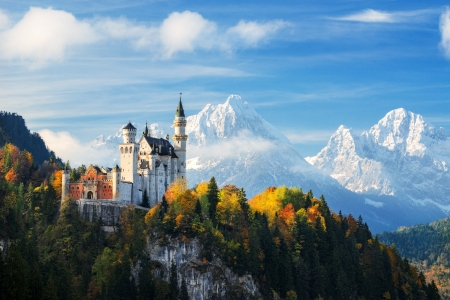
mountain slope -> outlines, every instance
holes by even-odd
[[[0,112],[0,148],[7,142],[10,142],[17,146],[21,150],[26,150],[32,153],[35,163],[39,165],[50,158],[50,154],[42,138],[37,133],[33,132],[33,133],[26,127],[25,120],[20,116],[15,113]]]
[[[342,126],[332,135],[326,147],[315,156],[306,158],[308,162],[329,174],[338,181],[346,188],[357,193],[373,195],[388,195],[398,197],[414,205],[435,206],[447,214],[450,212],[450,175],[448,169],[450,162],[450,141],[446,132],[442,128],[438,129],[426,123],[421,116],[402,109],[397,109],[390,112],[369,130],[357,135],[353,131]]]
[[[395,244],[396,248],[401,256],[407,258],[425,274],[430,281],[434,279],[441,293],[445,299],[450,299],[450,253],[449,249],[450,241],[450,219],[446,218],[426,225],[422,224],[404,228],[398,230],[393,232],[385,232],[377,236],[381,242],[390,245]]]
[[[214,105],[208,104],[203,110],[196,115],[187,118],[188,152],[189,159],[187,165],[189,181],[193,183],[208,180],[214,175],[219,184],[236,184],[245,188],[249,197],[262,191],[268,186],[286,185],[291,186],[301,186],[305,189],[313,189],[323,193],[325,187],[330,186],[339,187],[336,182],[316,169],[310,166],[290,144],[288,139],[273,126],[266,121],[246,102],[236,95],[230,95],[224,104]]]

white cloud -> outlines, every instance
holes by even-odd
[[[203,146],[197,146],[188,143],[188,147],[187,151],[189,158],[201,157],[205,159],[211,159],[219,157],[225,159],[235,157],[241,153],[248,153],[263,152],[276,147],[276,144],[269,140],[254,136],[247,130],[242,130],[238,135],[227,139],[220,140],[214,143]]]
[[[271,36],[277,32],[281,29],[288,26],[289,23],[279,20],[270,21],[265,23],[260,23],[252,21],[245,21],[241,20],[237,25],[228,29],[227,34],[230,36],[236,36],[241,40],[248,46],[255,46],[262,40]]]
[[[93,26],[98,32],[100,34],[107,37],[115,39],[124,39],[131,40],[136,48],[141,48],[145,46],[149,47],[158,44],[159,40],[159,32],[158,28],[154,27],[147,27],[144,25],[137,25],[125,18],[122,17],[118,19],[114,19],[108,18],[98,19]]]
[[[411,11],[405,11],[389,12],[379,11],[371,9],[366,9],[366,10],[356,13],[348,15],[342,17],[332,18],[333,19],[343,21],[350,21],[372,23],[388,23],[407,22],[420,20],[419,17],[428,15],[429,14],[434,14],[436,11],[432,9],[428,9]]]
[[[250,21],[240,21],[237,25],[222,32],[218,32],[216,23],[206,19],[198,13],[189,11],[173,12],[159,24],[151,25],[140,24],[122,17],[116,19],[108,18],[96,18],[88,20],[77,20],[73,14],[65,11],[48,8],[31,7],[21,20],[6,29],[10,22],[7,15],[0,9],[0,58],[21,61],[33,68],[40,67],[50,62],[61,62],[74,47],[99,42],[105,43],[115,40],[122,40],[125,44],[129,43],[136,50],[142,50],[154,54],[156,58],[170,59],[176,54],[182,52],[193,52],[200,49],[206,50],[225,51],[235,50],[241,48],[257,46],[259,42],[272,36],[290,23],[278,20],[261,23]]]
[[[368,9],[361,12],[353,14],[338,18],[335,19],[340,20],[347,21],[368,22],[384,22],[391,23],[396,22],[396,21],[393,14],[391,13],[384,12],[371,9]]]
[[[312,142],[319,142],[328,141],[328,140],[334,132],[334,131],[319,130],[313,131],[315,130],[311,130],[307,131],[285,131],[283,132],[292,144],[306,144]]]
[[[71,46],[87,44],[94,42],[98,37],[88,22],[79,21],[71,14],[64,11],[49,8],[45,9],[36,7],[31,7],[21,20],[10,29],[0,33],[0,53],[3,58],[12,59],[19,59],[26,62],[30,62],[33,67],[38,67],[50,61],[63,61],[67,48]]]
[[[9,23],[9,19],[7,15],[0,9],[0,30],[1,30],[5,29],[8,25]]]
[[[83,144],[75,138],[71,136],[69,132],[55,132],[45,129],[38,132],[45,142],[49,149],[53,150],[57,156],[61,157],[65,161],[69,160],[72,167],[76,167],[82,164],[88,165],[93,164],[104,165],[105,167],[113,165],[113,158],[115,153],[111,150],[105,149],[95,149],[88,144]]]
[[[163,22],[160,29],[161,41],[165,57],[170,58],[175,53],[181,51],[190,52],[194,50],[194,48],[203,48],[210,49],[214,43],[214,35],[216,32],[216,24],[203,18],[201,15],[195,12],[185,11],[181,13],[175,12],[169,15]]]
[[[440,44],[447,58],[450,58],[450,9],[447,7],[445,11],[442,14],[440,18],[441,43]]]

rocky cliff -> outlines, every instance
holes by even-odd
[[[210,262],[203,262],[200,255],[202,249],[198,240],[195,239],[188,242],[183,242],[179,240],[172,240],[163,244],[159,241],[153,241],[148,243],[147,250],[150,258],[157,267],[154,275],[162,278],[168,281],[172,262],[176,265],[178,277],[178,285],[181,286],[181,279],[185,279],[190,298],[194,300],[219,299],[232,299],[236,295],[243,295],[245,299],[262,299],[257,286],[253,278],[249,275],[238,276],[219,259],[215,258]]]

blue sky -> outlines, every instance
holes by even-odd
[[[171,124],[179,92],[183,92],[184,106],[187,114],[195,114],[208,103],[223,103],[229,94],[237,94],[252,105],[263,117],[288,136],[303,156],[314,155],[323,147],[331,134],[342,124],[357,130],[368,129],[390,110],[401,107],[424,116],[428,122],[450,130],[450,11],[443,1],[305,1],[142,1],[69,1],[0,1],[0,110],[16,112],[24,117],[31,130],[50,134],[54,141],[59,137],[65,144],[78,143],[80,147],[101,134],[112,134],[126,121]]]

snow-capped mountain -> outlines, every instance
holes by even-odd
[[[448,215],[450,211],[450,174],[448,168],[450,161],[450,138],[442,127],[438,129],[426,123],[422,116],[400,108],[389,112],[376,125],[359,135],[341,125],[331,137],[326,147],[321,150],[316,156],[305,158],[309,162],[329,174],[343,186],[350,190],[361,194],[394,196],[413,204],[426,206],[435,205]]]
[[[249,198],[271,186],[299,186],[305,191],[312,189],[316,196],[324,194],[332,210],[362,216],[375,232],[436,220],[445,216],[442,209],[447,207],[449,200],[446,186],[450,186],[447,173],[448,151],[447,136],[443,130],[437,130],[425,124],[420,116],[401,110],[391,112],[367,132],[357,136],[342,125],[332,137],[327,146],[316,157],[308,158],[309,163],[292,147],[288,139],[273,126],[266,121],[246,102],[236,95],[232,95],[222,104],[208,105],[196,115],[187,117],[186,133],[188,137],[187,152],[187,175],[190,187],[215,177],[219,185],[234,184],[245,189]],[[92,144],[93,148],[115,150],[122,141],[122,127],[115,134],[107,137],[99,136]],[[153,123],[150,127],[152,136],[163,137],[173,135],[173,128],[165,128]],[[406,203],[403,198],[406,193],[411,201],[432,201],[440,206],[419,206]],[[104,151],[117,153],[111,160],[111,165],[119,162],[118,151]],[[134,123],[140,133],[146,127]],[[434,193],[435,187],[440,192]],[[422,197],[426,191],[428,196]]]
[[[315,168],[310,166],[290,144],[289,140],[272,125],[266,121],[246,102],[236,95],[230,95],[224,104],[215,105],[207,104],[203,110],[196,115],[187,118],[186,134],[188,135],[188,158],[187,166],[189,182],[196,183],[209,180],[213,175],[220,185],[233,184],[244,187],[248,196],[253,196],[268,187],[281,185],[294,186],[300,186],[306,189],[312,188],[319,193],[327,186],[338,186],[336,182]]]

